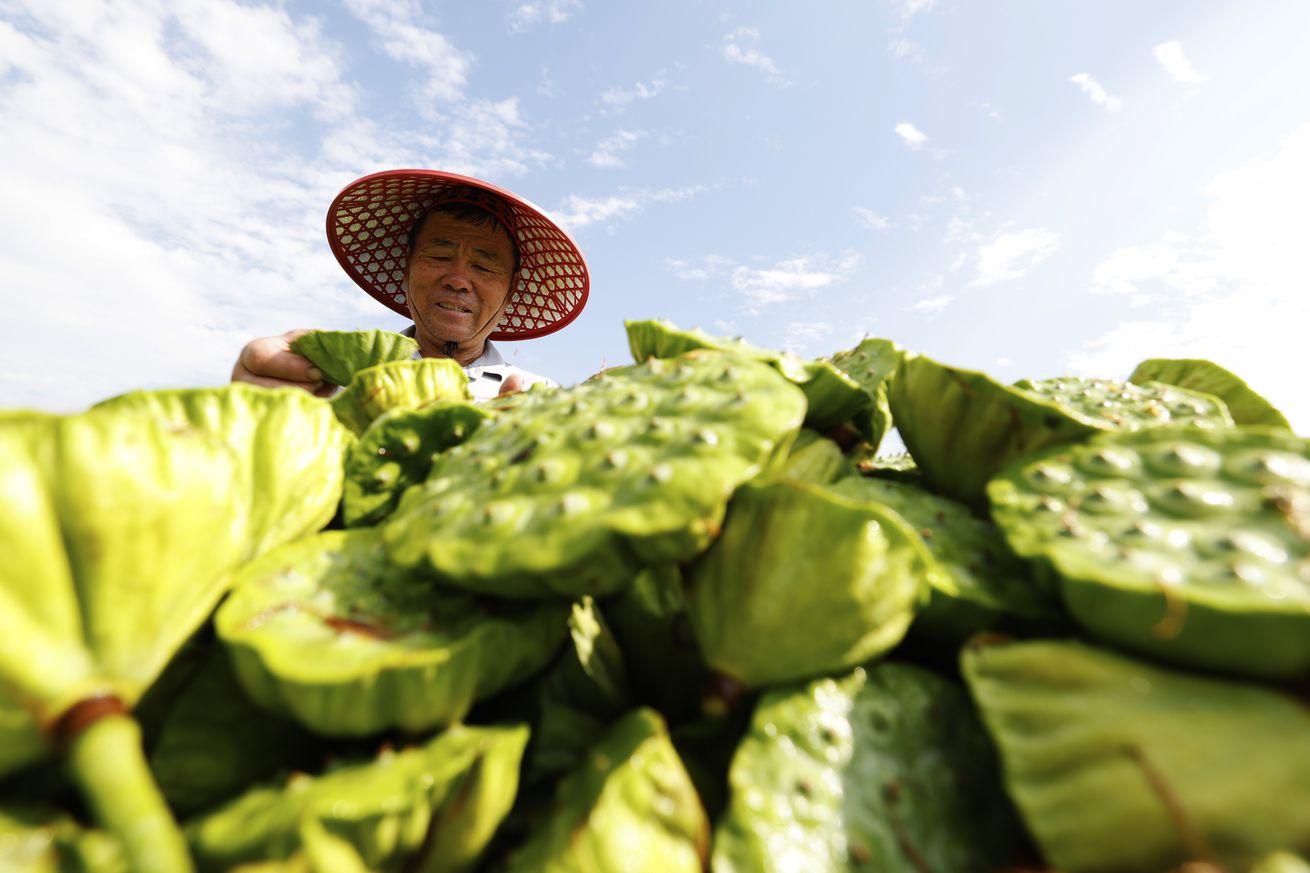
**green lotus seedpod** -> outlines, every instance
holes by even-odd
[[[980,509],[986,483],[1008,463],[1051,445],[1082,441],[1103,430],[1128,430],[1170,424],[1186,424],[1197,427],[1228,427],[1233,421],[1219,399],[1170,386],[1140,386],[1096,380],[1066,378],[1004,386],[981,373],[948,367],[921,355],[905,352],[890,391],[891,408],[899,432],[932,490]]]
[[[872,439],[870,418],[876,398],[863,390],[860,383],[827,361],[807,361],[789,353],[761,349],[741,341],[718,338],[697,330],[682,330],[665,320],[625,321],[630,347],[634,360],[640,363],[651,358],[675,358],[689,351],[704,349],[720,351],[768,364],[803,391],[807,402],[805,426],[822,431],[850,422],[854,423],[865,439]]]
[[[119,842],[103,831],[82,828],[65,813],[37,807],[0,808],[0,869],[9,873],[131,873]]]
[[[592,598],[585,597],[573,605],[568,622],[571,645],[566,647],[559,660],[547,671],[540,684],[532,739],[525,766],[524,781],[530,783],[573,769],[613,722],[633,707],[623,655]]]
[[[902,351],[896,344],[886,339],[866,338],[856,348],[834,354],[831,359],[831,363],[859,384],[874,401],[868,413],[868,423],[862,427],[866,438],[864,450],[870,453],[876,453],[881,441],[893,424],[888,397],[888,386],[898,367]]]
[[[357,372],[388,362],[413,360],[419,353],[419,347],[415,339],[390,331],[373,329],[358,331],[311,331],[292,341],[290,345],[292,351],[308,359],[321,370],[326,381],[334,385],[348,386]]]
[[[775,477],[822,485],[826,485],[856,472],[836,442],[806,428],[801,431]]]
[[[1221,399],[1227,406],[1235,423],[1240,426],[1263,426],[1287,430],[1292,429],[1284,415],[1237,376],[1224,368],[1208,360],[1194,359],[1167,359],[1155,358],[1142,361],[1129,377],[1129,381],[1136,384],[1156,382],[1205,393]]]
[[[343,765],[321,776],[296,774],[283,786],[257,788],[188,824],[186,830],[199,870],[223,873],[238,864],[291,859],[308,847],[314,855],[332,847],[334,841],[347,845],[353,854],[337,848],[338,855],[356,854],[369,871],[453,873],[470,869],[485,849],[494,830],[507,813],[517,791],[517,770],[529,735],[526,727],[456,727],[445,731],[422,746],[382,753],[375,761]],[[325,834],[336,839],[323,846]]]
[[[911,626],[911,632],[956,644],[975,631],[1002,625],[1007,622],[1058,624],[1064,620],[1064,610],[1050,584],[1036,581],[1028,564],[1012,553],[995,525],[973,515],[965,506],[905,482],[851,476],[831,486],[834,492],[850,499],[875,502],[899,515],[917,535],[943,572],[931,577],[931,597]]]
[[[933,577],[941,572],[919,538],[897,515],[878,505],[850,499],[825,488],[789,480],[768,484],[749,483],[737,491],[719,540],[690,568],[688,610],[706,662],[714,669],[748,688],[786,682],[851,668],[885,652],[900,642]]]
[[[700,691],[708,672],[692,627],[682,586],[682,574],[678,565],[670,564],[647,568],[637,575],[630,587],[605,602],[605,614],[616,638],[633,688],[638,699],[649,702],[675,723],[698,714]]]
[[[1048,450],[1009,469],[988,487],[994,517],[1013,549],[1054,574],[1072,618],[1094,634],[1118,645],[1180,664],[1267,678],[1291,678],[1310,674],[1310,441],[1276,430],[1241,428],[1209,431],[1171,428],[1105,435],[1082,445]]]
[[[397,361],[376,365],[356,372],[346,388],[331,399],[330,403],[339,420],[357,436],[362,435],[374,420],[387,411],[395,409],[409,409],[436,402],[471,401],[467,375],[455,360],[446,358],[423,358],[416,360]]]
[[[321,753],[321,744],[288,719],[271,715],[248,699],[237,682],[225,650],[211,641],[186,685],[175,696],[162,718],[156,737],[149,745],[148,762],[162,793],[177,814],[184,817],[227,800],[286,768],[311,766],[314,756]]]
[[[1076,642],[1046,641],[977,643],[963,652],[963,673],[1000,752],[1006,785],[1049,866],[1070,873],[1156,873],[1193,860],[1242,871],[1268,851],[1310,847],[1310,735],[1304,703],[1266,687],[1179,672]]]
[[[551,814],[499,870],[505,873],[566,873],[570,871],[622,871],[626,873],[699,873],[706,868],[710,826],[693,786],[668,737],[662,719],[652,710],[639,708],[616,722],[576,770],[560,781]]]
[[[922,483],[923,477],[912,455],[906,452],[878,455],[865,455],[856,459],[856,466],[859,473],[867,477],[908,483],[918,485]]]
[[[1284,851],[1279,851],[1270,854],[1260,859],[1249,869],[1248,873],[1310,873],[1310,861],[1303,857]]]
[[[447,449],[462,442],[493,414],[483,405],[457,401],[433,403],[416,409],[404,408],[390,410],[379,417],[347,451],[345,461],[345,481],[342,498],[342,518],[347,527],[375,525],[392,513],[406,489],[425,480],[436,457]]]
[[[443,584],[499,597],[601,596],[625,588],[643,565],[684,561],[705,549],[719,529],[727,501],[739,484],[769,469],[793,442],[805,410],[801,392],[763,364],[715,352],[695,352],[673,360],[652,359],[643,364],[609,371],[601,378],[566,389],[526,392],[517,404],[500,411],[463,442],[438,456],[424,484],[409,490],[382,529],[391,560],[434,576]]]
[[[218,636],[228,648],[241,686],[261,707],[290,716],[313,731],[331,736],[361,736],[392,728],[417,733],[460,720],[474,703],[541,669],[557,651],[566,631],[567,603],[510,604],[480,601],[464,593],[435,590],[430,582],[396,570],[387,560],[374,528],[324,532],[270,553],[243,567],[235,580],[233,592],[214,618]]]
[[[139,730],[127,712],[225,592],[230,572],[250,551],[248,464],[212,435],[130,412],[93,411],[68,417],[0,424],[0,533],[0,687],[11,715],[20,708],[45,737],[47,752],[61,749],[73,777],[100,823],[121,840],[130,865],[138,871],[177,873],[191,869],[181,837],[146,767]]]
[[[1002,788],[996,754],[963,687],[929,670],[905,664],[887,663],[839,676],[771,690],[762,695],[728,773],[732,799],[714,834],[714,873],[751,873],[879,871],[890,873],[984,873],[1009,868],[1024,840],[1022,827]]]
[[[245,496],[251,534],[251,556],[321,529],[334,516],[341,497],[343,481],[342,461],[345,448],[353,441],[349,432],[337,422],[326,402],[300,390],[288,388],[271,389],[240,382],[218,388],[136,391],[102,401],[95,409],[145,415],[178,427],[198,428],[224,441],[246,465],[249,487]]]

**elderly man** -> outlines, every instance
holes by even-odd
[[[328,208],[327,228],[330,246],[342,267],[371,296],[414,322],[404,333],[417,339],[421,356],[453,358],[466,370],[474,399],[485,399],[549,380],[507,363],[491,340],[532,339],[570,324],[585,305],[590,287],[584,256],[570,237],[533,205],[509,192],[470,177],[430,170],[393,170],[367,176],[348,185]],[[308,360],[290,350],[289,343],[306,330],[252,340],[241,351],[231,379],[271,386],[296,386],[323,396],[335,390]]]

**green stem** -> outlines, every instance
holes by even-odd
[[[130,715],[118,712],[96,720],[71,741],[68,751],[69,768],[98,821],[121,841],[131,868],[138,873],[189,873],[194,869],[185,840],[151,775],[146,761],[139,727]]]

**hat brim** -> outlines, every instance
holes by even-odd
[[[521,262],[501,320],[489,338],[493,340],[525,340],[547,335],[570,324],[584,308],[589,292],[589,273],[581,251],[569,235],[533,204],[503,189],[474,178],[437,170],[399,169],[369,174],[347,185],[334,199],[327,213],[327,234],[331,251],[347,274],[370,295],[395,312],[410,318],[404,281],[408,250],[408,235],[413,223],[433,205],[449,200],[484,203],[492,214],[509,220],[509,232],[515,237]]]

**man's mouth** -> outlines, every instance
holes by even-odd
[[[459,306],[457,304],[438,301],[436,304],[438,308],[445,310],[463,314],[471,314],[471,310],[467,308]]]

